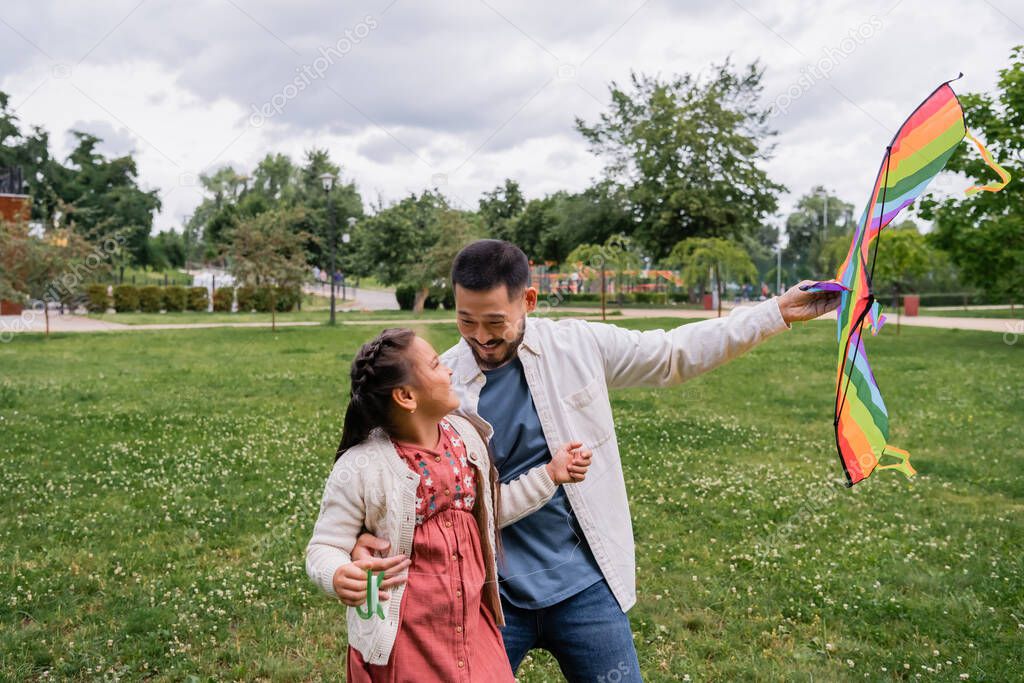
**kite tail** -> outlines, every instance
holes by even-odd
[[[869,312],[868,319],[873,336],[877,336],[882,327],[885,323],[887,319],[885,315],[881,313],[880,304],[875,300]]]
[[[915,475],[916,471],[910,463],[910,454],[906,451],[887,444],[883,449],[882,456],[889,456],[898,460],[898,462],[883,465],[879,463],[876,468],[880,470],[887,469],[893,469],[900,472],[909,479]]]
[[[991,154],[984,145],[967,130],[965,136],[975,144],[986,164],[1000,176],[1000,182],[983,185],[975,185],[970,187],[965,190],[965,195],[971,195],[981,191],[996,192],[1001,190],[1007,185],[1011,178],[1010,174],[995,162]]]

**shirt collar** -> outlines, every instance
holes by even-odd
[[[460,383],[466,384],[474,380],[482,374],[471,349],[465,339],[460,339],[458,347],[457,369]],[[523,340],[520,345],[520,353],[524,349],[535,355],[542,355],[535,323],[528,315],[525,320],[525,327]]]

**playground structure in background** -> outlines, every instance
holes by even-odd
[[[558,292],[564,294],[601,294],[601,269],[582,264],[577,264],[577,269],[570,272],[562,272],[550,270],[556,263],[535,264],[531,261],[530,274],[530,284],[537,289],[539,294],[549,294]],[[685,285],[679,271],[648,269],[628,269],[619,271],[607,267],[604,272],[606,285],[604,290],[609,297],[619,293],[654,292],[676,292],[681,290],[685,291]]]

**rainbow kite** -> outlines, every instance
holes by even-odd
[[[807,291],[841,291],[841,304],[837,311],[839,351],[834,416],[836,444],[849,487],[870,475],[874,469],[896,469],[909,478],[916,473],[910,462],[910,453],[888,444],[890,419],[866,355],[862,337],[864,322],[875,335],[885,322],[871,288],[872,275],[877,257],[880,231],[922,194],[930,182],[942,169],[966,135],[976,144],[987,164],[1000,175],[1000,183],[969,188],[968,193],[1001,190],[1010,180],[1009,174],[997,166],[984,146],[967,132],[963,111],[949,81],[941,85],[919,105],[899,129],[885,152],[870,200],[853,236],[849,252],[834,281],[818,282],[801,288]],[[882,457],[888,457],[887,464],[880,464]]]

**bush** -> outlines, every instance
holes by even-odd
[[[209,303],[208,293],[206,287],[192,287],[188,289],[187,305],[187,309],[191,311],[197,311],[204,312],[208,310]]]
[[[179,312],[185,310],[186,305],[188,298],[188,292],[185,287],[177,285],[173,285],[164,288],[164,308],[169,312]]]
[[[256,287],[249,285],[244,285],[237,288],[236,292],[237,302],[237,308],[239,312],[251,312],[254,308],[256,293]]]
[[[86,307],[89,312],[96,313],[102,313],[106,311],[109,306],[107,291],[107,285],[99,284],[91,284],[86,289]]]
[[[583,303],[600,302],[600,293],[576,293],[574,294],[563,294],[565,304],[566,303]]]
[[[395,295],[401,310],[412,310],[414,306],[416,293],[416,288],[411,285],[403,285],[396,286]]]
[[[634,296],[636,303],[651,304],[667,304],[668,300],[667,292],[636,292]]]
[[[213,302],[213,310],[216,312],[231,312],[235,291],[234,287],[222,287],[214,291]]]
[[[689,303],[689,296],[688,292],[684,291],[678,291],[670,293],[670,300],[675,303]]]
[[[439,287],[431,290],[430,294],[425,303],[425,307],[432,310],[438,308],[441,304],[446,311],[455,309],[454,294],[454,290],[450,287]]]
[[[266,313],[270,313],[273,299],[273,285],[259,285],[255,290],[253,302],[253,306],[257,312]]]
[[[161,287],[153,285],[147,285],[139,289],[139,305],[142,311],[148,313],[159,313],[163,307],[164,303],[164,295]]]
[[[138,310],[140,305],[139,289],[133,285],[118,285],[113,288],[113,299],[114,307],[117,312],[133,312]]]
[[[301,299],[301,288],[297,286],[291,287],[277,287],[276,295],[277,297],[276,306],[277,312],[286,312],[294,310],[298,305]]]

